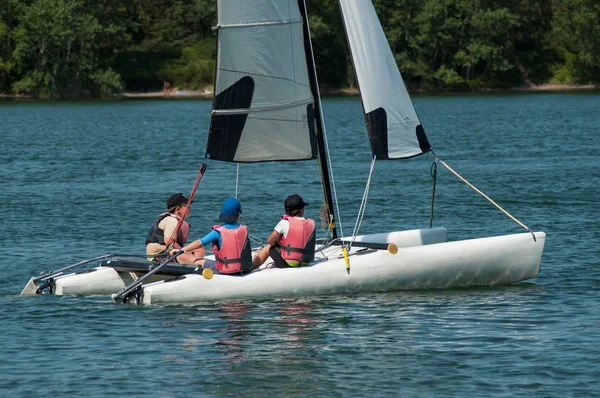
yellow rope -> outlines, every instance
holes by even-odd
[[[518,220],[510,214],[500,206],[493,200],[486,195],[474,186],[461,176],[448,165],[443,161],[437,157],[437,160],[458,178],[478,193],[485,198],[506,215],[522,227],[527,230],[531,232],[531,229]],[[534,238],[535,240],[535,235]]]

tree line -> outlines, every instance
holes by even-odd
[[[125,91],[160,90],[165,80],[175,87],[198,89],[212,84],[214,76],[216,5],[214,0],[0,0],[0,93],[56,98],[107,97]],[[600,2],[596,0],[373,0],[398,65],[409,88],[431,90],[468,90],[488,88],[502,88],[545,83],[600,84]],[[338,4],[333,0],[306,0],[320,85],[332,89],[354,86],[355,82]]]

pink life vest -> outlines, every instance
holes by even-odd
[[[177,241],[183,243],[180,243],[180,246],[183,247],[189,235],[190,228],[190,224],[186,221],[185,220],[181,222],[180,229],[179,229]]]
[[[315,244],[315,222],[311,219],[306,219],[302,220],[288,215],[283,215],[281,219],[289,221],[289,229],[286,237],[281,236],[279,240],[281,248],[281,256],[290,266],[304,265],[302,263],[308,263],[314,260]]]
[[[158,226],[161,221],[165,218],[169,216],[176,218],[179,222],[179,217],[175,215],[168,212],[164,212],[156,220],[150,229],[146,239],[146,244],[153,243],[157,243],[162,245],[166,245],[165,241],[164,230]],[[182,247],[184,246],[186,242],[189,235],[190,227],[189,223],[184,220],[181,224],[176,238],[176,242]]]
[[[224,274],[245,273],[251,271],[252,267],[252,260],[250,242],[248,236],[248,230],[246,226],[241,225],[237,228],[233,229],[229,229],[220,225],[216,225],[211,228],[220,233],[222,241],[222,247],[218,249],[217,240],[213,241],[213,249],[215,257],[217,269]]]

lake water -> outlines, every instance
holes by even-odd
[[[173,306],[113,305],[108,297],[19,296],[30,276],[107,253],[143,253],[145,233],[171,193],[189,193],[204,154],[211,102],[196,100],[171,100],[96,102],[51,102],[17,101],[0,103],[0,197],[4,209],[0,272],[0,376],[0,396],[110,397],[114,396],[184,397],[197,396],[373,397],[377,396],[434,397],[529,396],[542,397],[587,397],[600,395],[600,236],[598,199],[600,178],[600,92],[568,93],[415,96],[414,102],[436,154],[530,228],[548,233],[540,276],[529,281],[505,287],[226,302]],[[377,163],[361,234],[429,226],[432,155],[407,160]],[[265,240],[279,218],[286,195],[299,192],[309,204],[308,216],[316,218],[321,196],[315,162],[241,165],[237,190],[244,207],[243,220],[256,238]],[[323,103],[344,233],[352,231],[368,173],[370,158],[359,98],[327,98]],[[523,232],[521,228],[443,168],[438,170],[434,225],[447,227],[449,240]],[[216,222],[222,200],[236,192],[236,166],[212,161],[197,193],[190,218],[193,237],[199,238]]]

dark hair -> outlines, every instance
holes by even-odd
[[[286,213],[291,216],[297,216],[301,214],[301,212],[305,209],[296,209],[292,210],[288,208],[286,208]]]

